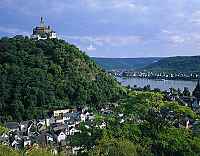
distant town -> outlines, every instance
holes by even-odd
[[[183,73],[181,72],[177,73],[161,72],[142,71],[123,70],[109,70],[108,73],[117,77],[121,77],[134,78],[143,78],[159,80],[196,80],[200,78],[200,75],[197,73]]]

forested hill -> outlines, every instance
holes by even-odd
[[[179,56],[175,57],[172,57],[164,58],[160,60],[157,62],[151,64],[145,67],[144,69],[149,71],[162,72],[186,72],[184,73],[191,72],[196,72],[200,73],[200,56]]]
[[[9,119],[15,120],[35,118],[39,115],[43,115],[44,112],[56,108],[61,108],[69,106],[86,105],[97,107],[107,101],[114,101],[120,97],[122,90],[118,83],[108,75],[85,54],[73,45],[71,45],[62,40],[41,40],[37,41],[31,40],[27,37],[18,36],[13,38],[1,38],[0,41],[0,110],[0,116]]]
[[[106,70],[120,69],[124,70],[131,69],[138,69],[143,68],[148,65],[154,62],[156,62],[161,59],[157,57],[147,58],[97,58],[93,57],[92,59],[96,61],[96,63],[100,65]]]

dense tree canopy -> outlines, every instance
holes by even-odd
[[[110,138],[106,140],[118,139],[120,138],[126,140],[131,141],[136,150],[136,155],[141,156],[145,155],[166,156],[181,156],[192,155],[196,156],[200,154],[200,148],[198,140],[200,139],[198,133],[199,129],[197,126],[195,130],[195,136],[191,129],[186,129],[186,121],[188,118],[192,120],[198,119],[198,115],[194,112],[188,107],[180,105],[179,103],[175,102],[166,101],[163,94],[155,92],[150,92],[132,91],[126,98],[122,99],[120,105],[116,111],[119,113],[123,111],[124,119],[129,119],[123,123],[120,123],[119,120],[113,124],[109,123],[108,128],[104,132]],[[101,146],[97,145],[96,152],[103,150],[102,144]],[[106,144],[106,141],[103,137],[102,141]]]
[[[0,41],[0,107],[1,109],[0,116],[6,117],[6,119],[15,119],[17,120],[30,118],[34,118],[47,110],[55,108],[60,108],[68,106],[87,105],[97,107],[107,101],[116,101],[120,96],[122,91],[118,83],[108,75],[99,67],[85,54],[73,45],[71,45],[62,40],[54,39],[56,40],[43,40],[35,41],[25,37],[20,36],[12,38],[1,38]]]

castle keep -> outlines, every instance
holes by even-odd
[[[43,40],[48,39],[52,39],[57,38],[57,36],[56,32],[52,30],[50,26],[46,26],[43,20],[43,16],[42,18],[41,16],[40,25],[35,27],[33,30],[33,34],[31,36],[32,39]]]

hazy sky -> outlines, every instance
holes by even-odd
[[[60,37],[76,45],[81,49],[87,52],[90,56],[107,57],[137,57],[160,56],[189,55],[200,55],[200,0],[0,0],[0,36],[12,36],[16,34],[30,35],[33,27],[39,24],[40,16],[45,17],[45,22],[53,27]]]

